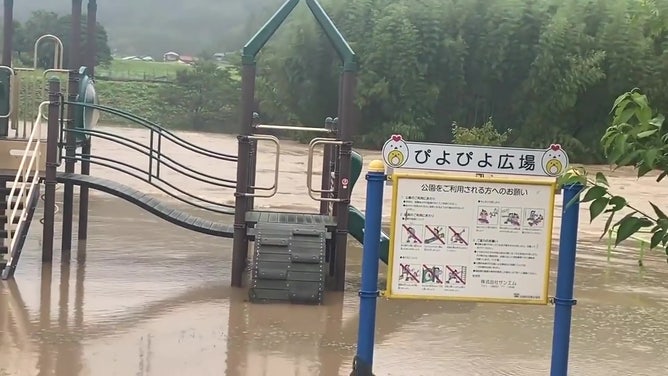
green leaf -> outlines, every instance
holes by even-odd
[[[615,212],[612,212],[608,218],[605,224],[603,232],[599,240],[606,236],[611,226],[611,224],[615,214]]]
[[[620,196],[615,196],[611,198],[609,203],[615,207],[610,210],[615,211],[621,210],[624,206],[625,207],[627,203],[626,199]]]
[[[603,196],[607,193],[607,188],[600,186],[595,186],[593,187],[589,188],[581,202],[587,202],[595,200]]]
[[[650,168],[653,169],[656,165],[656,160],[660,150],[655,148],[654,148],[647,150],[643,158],[644,163]]]
[[[586,188],[583,185],[583,188],[566,204],[565,208],[568,208],[575,203],[578,202],[581,194]]]
[[[637,176],[640,177],[641,177],[652,171],[652,169],[644,163],[641,163],[637,168]]]
[[[659,226],[663,229],[668,230],[668,219],[660,219],[657,221],[657,225]]]
[[[609,200],[607,197],[599,197],[591,203],[589,208],[590,214],[590,223],[603,212],[608,204]]]
[[[638,133],[636,137],[639,139],[647,138],[648,137],[656,133],[657,133],[658,129],[653,129],[649,130]]]
[[[597,172],[596,175],[596,183],[599,185],[606,186],[604,187],[609,187],[609,184],[605,175],[601,172]]]
[[[650,249],[652,249],[659,245],[662,239],[664,238],[665,232],[664,230],[661,230],[654,233],[651,238],[650,245]]]
[[[664,172],[666,171],[663,172],[657,177],[656,182],[661,182],[667,175],[668,177],[668,172]]]
[[[625,154],[627,140],[628,136],[625,134],[620,134],[615,137],[614,142],[613,142],[609,151],[608,160],[611,163],[615,163],[619,160],[621,156]]]
[[[662,114],[658,114],[657,116],[652,119],[649,123],[654,126],[660,129],[662,127],[663,123],[665,120],[665,116]]]
[[[618,96],[614,102],[611,112],[616,110],[618,108],[625,108],[628,103],[630,103],[630,98],[629,100],[630,92],[628,92]]]
[[[639,159],[641,159],[643,152],[642,150],[636,150],[632,152],[627,151],[625,155],[621,156],[615,163],[620,167],[631,165],[635,165]]]
[[[653,209],[659,219],[668,219],[668,216],[659,208],[653,203],[651,202],[649,202]]]
[[[634,108],[626,108],[617,116],[616,116],[614,120],[614,124],[623,124],[628,122],[631,117],[636,114],[636,109]]]
[[[620,243],[636,233],[643,227],[642,224],[643,224],[640,218],[629,216],[621,220],[619,226],[617,230],[617,234],[615,242],[615,246],[619,245]]]

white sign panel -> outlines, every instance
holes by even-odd
[[[552,144],[548,149],[534,149],[444,144],[413,142],[404,140],[401,135],[394,135],[383,145],[382,154],[387,167],[428,170],[481,173],[486,174],[504,174],[558,177],[567,170],[569,163],[568,155],[559,144]]]
[[[389,269],[386,295],[390,297],[546,304],[549,273],[555,183],[542,181],[533,182],[498,178],[494,179],[397,174],[392,177],[394,182]]]

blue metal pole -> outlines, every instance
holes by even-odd
[[[372,376],[373,357],[375,333],[376,305],[378,295],[379,251],[381,236],[382,209],[383,203],[383,193],[386,177],[384,173],[384,165],[382,161],[374,160],[369,165],[369,171],[366,176],[367,182],[366,202],[361,283],[361,288],[359,292],[360,300],[357,351],[351,375],[360,376]]]
[[[555,308],[551,368],[550,376],[567,376],[571,327],[572,307],[577,303],[573,297],[575,270],[577,239],[579,216],[579,199],[574,201],[570,206],[566,205],[579,195],[583,187],[579,184],[563,186],[563,209],[560,233],[558,269],[556,292],[554,300]]]

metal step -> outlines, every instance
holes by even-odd
[[[1,201],[0,202],[0,210],[7,210],[10,206],[6,199]],[[12,211],[15,208],[13,207],[17,207],[17,212],[20,212],[24,207],[24,203],[22,202],[20,202],[16,205],[11,206]]]
[[[13,235],[15,232],[15,230],[12,230],[0,229],[0,239],[6,239],[8,238],[10,233]]]
[[[328,234],[328,230],[324,224],[312,224],[314,225],[258,222],[254,228],[255,242],[253,263],[251,267],[249,297],[251,302],[283,302],[307,304],[322,304],[325,285],[326,270],[325,263],[325,251]]]
[[[8,217],[5,215],[0,215],[0,226],[2,226],[6,225],[8,221]],[[21,217],[17,216],[13,219],[13,225],[18,224],[20,218]]]

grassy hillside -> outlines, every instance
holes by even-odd
[[[171,50],[184,54],[195,55],[203,50],[218,51],[237,50],[268,17],[282,4],[283,0],[98,0],[98,18],[107,29],[112,49],[117,53],[123,55],[150,55],[156,58],[161,57],[164,52]],[[65,13],[70,12],[71,0],[22,0],[15,2],[15,17],[19,20],[25,20],[33,10],[43,9]],[[85,9],[88,0],[83,0]]]

